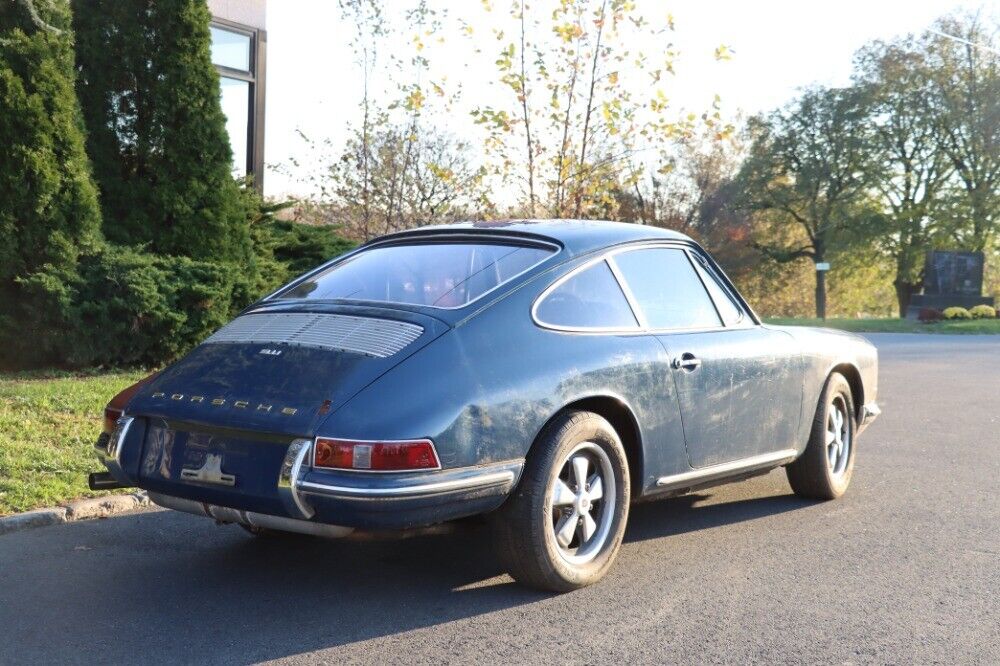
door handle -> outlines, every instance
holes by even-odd
[[[687,372],[692,372],[699,368],[703,362],[690,352],[685,352],[679,357],[674,358],[672,362],[672,367],[676,370],[683,370]]]

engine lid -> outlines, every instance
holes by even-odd
[[[143,387],[126,408],[127,413],[219,427],[308,436],[313,436],[316,425],[366,386],[447,330],[447,325],[425,314],[391,309],[313,304],[307,309],[283,307],[254,309],[235,319]]]

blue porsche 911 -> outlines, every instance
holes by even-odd
[[[861,337],[829,330],[764,326],[712,259],[693,241],[679,233],[634,224],[576,221],[520,221],[426,227],[378,238],[317,268],[246,309],[186,356],[113,399],[96,452],[108,471],[90,476],[93,488],[140,487],[164,507],[241,525],[252,532],[295,532],[335,537],[357,530],[410,529],[486,513],[495,530],[498,557],[516,580],[537,587],[565,592],[595,582],[605,574],[618,553],[632,500],[667,497],[784,468],[794,493],[819,500],[842,496],[853,474],[858,433],[877,415],[877,354]]]

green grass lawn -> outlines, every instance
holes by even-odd
[[[103,407],[117,392],[149,373],[138,371],[79,375],[65,374],[0,374],[0,515],[54,505],[76,498],[99,495],[87,489],[87,473],[100,470],[93,452],[93,445],[101,429]]]
[[[943,321],[927,324],[916,321],[906,320],[896,318],[876,319],[829,319],[825,320],[806,318],[766,318],[767,323],[783,325],[818,326],[856,332],[918,333],[959,334],[1000,334],[1000,319],[962,320]]]

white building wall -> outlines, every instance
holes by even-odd
[[[208,0],[208,6],[211,13],[214,17],[227,20],[261,29],[266,29],[266,0]]]

